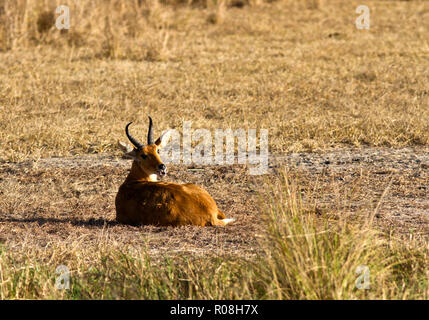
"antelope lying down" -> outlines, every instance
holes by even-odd
[[[224,213],[220,211],[212,197],[203,189],[193,184],[178,184],[158,181],[158,177],[163,178],[166,174],[167,170],[159,155],[159,150],[162,146],[163,135],[154,142],[153,136],[152,120],[149,116],[149,126],[147,143],[146,147],[129,134],[128,128],[131,123],[127,124],[125,132],[134,148],[130,147],[118,141],[119,146],[126,155],[133,159],[131,170],[125,181],[120,187],[116,197],[116,218],[118,222],[129,224],[151,224],[165,226],[196,225],[201,226],[223,226],[235,220],[226,218]]]

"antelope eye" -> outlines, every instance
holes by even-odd
[[[157,149],[157,153],[159,154],[160,153],[160,149]]]

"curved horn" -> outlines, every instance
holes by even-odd
[[[130,141],[137,149],[141,149],[143,146],[143,144],[141,143],[133,137],[131,135],[128,130],[129,125],[133,122],[131,122],[127,124],[125,130],[127,136]]]
[[[149,115],[149,122],[148,137],[147,142],[148,140],[148,145],[150,145],[154,144],[153,133],[153,126],[152,119]]]

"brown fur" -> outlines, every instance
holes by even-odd
[[[223,226],[232,221],[232,219],[227,219],[222,211],[219,210],[213,198],[203,189],[193,184],[180,184],[154,181],[151,179],[157,172],[157,168],[162,162],[157,152],[158,148],[161,143],[160,138],[154,144],[147,146],[140,150],[135,149],[126,153],[134,159],[131,170],[128,176],[124,182],[120,187],[115,200],[116,208],[116,218],[118,222],[128,224],[141,224],[146,225],[150,224],[162,226],[178,226],[185,225],[208,226]],[[147,156],[142,158],[142,153]]]

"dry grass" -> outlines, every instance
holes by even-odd
[[[377,147],[429,146],[428,43],[429,11],[423,1],[367,1],[371,11],[371,30],[365,31],[355,29],[357,1],[324,0],[292,1],[233,0],[60,1],[71,9],[71,29],[63,32],[54,28],[56,0],[0,0],[0,213],[0,298],[177,298],[250,299],[254,298],[335,299],[428,299],[427,242],[427,167],[379,174],[369,166],[341,172],[295,170],[283,178],[275,166],[270,189],[261,189],[263,179],[249,177],[243,167],[182,168],[172,166],[171,180],[197,183],[207,188],[227,214],[240,221],[230,228],[167,228],[122,226],[114,222],[113,199],[129,165],[66,166],[39,167],[38,159],[92,154],[117,155],[116,140],[124,140],[123,126],[133,119],[137,136],[143,137],[148,113],[154,118],[156,133],[168,127],[181,129],[182,121],[191,120],[194,128],[268,128],[271,155],[301,151],[326,151],[333,148],[372,146]],[[354,289],[355,269],[358,264],[369,265],[375,286],[368,292]],[[55,266],[65,264],[72,269],[72,291],[65,292],[54,289]],[[389,213],[398,206],[414,211],[400,221]],[[257,190],[268,200],[261,204],[256,201]],[[379,202],[385,187],[390,186],[384,202]],[[269,242],[257,242],[261,236]]]
[[[266,267],[268,277],[264,279],[269,285],[268,292],[279,299],[427,299],[429,295],[428,270],[426,266],[429,245],[427,241],[411,241],[403,242],[393,237],[387,237],[373,228],[376,210],[370,212],[351,223],[350,217],[344,214],[326,219],[316,215],[316,207],[311,208],[303,201],[300,186],[283,171],[281,180],[275,183],[269,182],[267,187],[269,196],[264,198],[266,217],[269,231],[265,245],[268,263]],[[369,271],[369,286],[368,290],[356,288],[356,269],[360,266],[366,266]]]
[[[123,126],[130,120],[139,121],[136,130],[144,130],[148,113],[153,115],[157,131],[169,127],[181,128],[183,120],[192,120],[194,128],[268,128],[271,152],[323,150],[344,145],[400,146],[429,144],[427,77],[428,58],[428,11],[422,2],[399,2],[369,1],[373,22],[369,31],[357,30],[354,25],[356,2],[327,1],[318,8],[308,9],[291,1],[222,9],[223,23],[214,25],[206,21],[216,5],[200,8],[144,2],[95,1],[81,2],[71,1],[71,30],[62,33],[54,28],[39,33],[37,21],[54,3],[29,1],[27,8],[22,1],[6,1],[0,14],[12,23],[2,39],[0,58],[1,159],[13,161],[88,153],[114,153],[116,139],[123,139]]]

